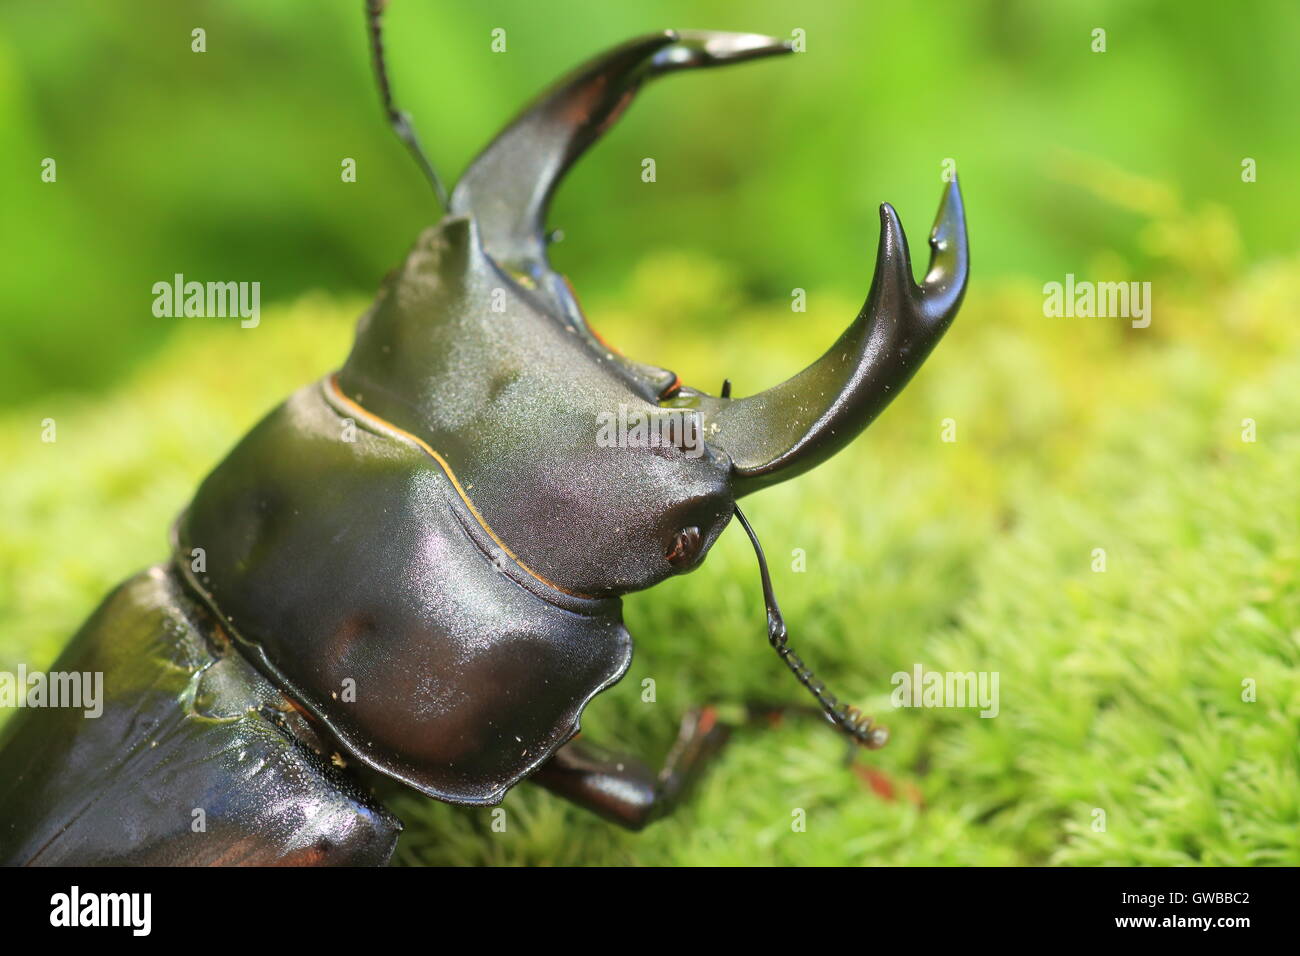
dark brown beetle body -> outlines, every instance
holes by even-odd
[[[668,32],[631,41],[579,70],[526,110],[475,161],[452,193],[448,217],[424,234],[361,322],[353,351],[339,373],[301,389],[257,426],[207,478],[174,529],[174,561],[127,582],[105,602],[54,667],[105,671],[111,699],[100,722],[32,710],[12,722],[0,761],[13,770],[0,784],[0,860],[7,862],[383,862],[401,826],[334,765],[356,763],[447,802],[492,805],[526,775],[622,824],[638,827],[664,811],[726,732],[707,717],[692,716],[664,773],[571,741],[586,703],[625,673],[632,653],[619,596],[696,567],[733,515],[737,497],[807,470],[851,441],[905,384],[953,319],[969,272],[963,212],[956,182],[947,187],[931,242],[934,257],[923,284],[914,284],[901,226],[885,205],[875,282],[859,316],[823,359],[779,387],[741,400],[680,385],[674,373],[623,358],[591,331],[564,277],[549,268],[544,220],[551,193],[568,167],[624,110],[643,81],[664,73],[788,52],[781,41],[741,34]],[[634,415],[677,415],[676,444],[620,448],[596,439],[601,417],[621,410]],[[790,651],[768,587],[772,642],[837,723],[867,745],[881,742],[858,717],[846,715]]]

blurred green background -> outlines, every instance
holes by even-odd
[[[1138,217],[1084,191],[1063,188],[1073,155],[1100,159],[1194,199],[1231,206],[1249,257],[1291,247],[1300,215],[1300,191],[1288,187],[1298,147],[1300,6],[1276,3],[745,3],[694,0],[616,4],[397,0],[389,13],[394,83],[446,178],[453,179],[502,123],[555,76],[627,36],[674,25],[808,36],[806,53],[797,58],[669,79],[639,102],[565,184],[551,216],[567,237],[554,256],[587,297],[611,289],[649,252],[667,247],[706,253],[738,268],[755,298],[781,299],[795,286],[865,294],[881,201],[892,201],[915,236],[925,232],[937,200],[941,160],[954,157],[965,182],[980,276],[1083,273],[1100,250],[1114,251],[1137,275],[1151,271]],[[151,283],[174,274],[261,280],[264,305],[316,289],[367,296],[436,211],[414,165],[383,124],[369,70],[357,0],[265,4],[248,0],[137,0],[129,5],[11,0],[0,7],[0,170],[4,185],[0,399],[13,400],[52,390],[93,390],[113,384],[177,329],[149,313]],[[1259,183],[1245,188],[1237,173],[1244,155],[1259,161]],[[659,180],[652,189],[638,179],[642,156],[656,157]],[[359,161],[359,182],[341,184],[338,165],[345,155]],[[58,161],[58,185],[41,183],[39,163],[47,155]],[[505,27],[509,52],[491,53],[488,34]],[[189,51],[194,26],[207,29],[207,53]],[[1090,52],[1094,27],[1108,30],[1107,52]],[[720,309],[711,320],[731,329]]]
[[[1300,7],[1290,2],[845,2],[438,3],[392,0],[387,36],[397,93],[449,181],[531,95],[591,54],[635,34],[671,26],[807,35],[806,54],[656,83],[565,182],[550,217],[566,233],[552,260],[573,279],[595,327],[626,351],[709,388],[729,374],[741,395],[771,385],[815,358],[850,320],[868,290],[881,200],[894,202],[919,254],[940,194],[941,162],[955,159],[966,196],[975,274],[962,316],[915,382],[867,436],[827,467],[755,498],[749,509],[770,554],[808,553],[803,575],[778,558],[774,571],[796,645],[840,693],[874,710],[894,731],[894,743],[845,772],[833,735],[799,722],[742,734],[691,807],[643,835],[629,837],[524,787],[510,794],[511,837],[490,832],[485,814],[405,799],[404,862],[1299,863],[1300,512],[1293,486],[1300,460],[1300,191],[1295,190]],[[109,586],[164,553],[166,527],[208,468],[279,397],[342,361],[356,315],[437,209],[416,168],[383,123],[368,63],[359,2],[7,2],[0,10],[1,289],[0,667],[45,666]],[[662,755],[682,710],[705,699],[800,698],[765,647],[752,555],[732,530],[699,572],[627,602],[639,653],[631,676],[587,712],[592,733]],[[936,669],[1001,671],[1004,715],[989,721],[961,711],[888,711],[889,675],[919,662]],[[188,278],[262,282],[262,326],[242,331],[231,320],[154,318],[151,285],[180,271]],[[1041,286],[1066,277],[1153,282],[1154,322],[1044,318]],[[808,833],[790,833],[790,807],[810,809]],[[639,702],[644,675],[659,680],[659,705]],[[808,314],[790,314],[793,288],[809,290]],[[44,418],[60,423],[56,445],[39,442]],[[340,182],[342,158],[357,159],[358,182]],[[190,52],[192,28],[207,30],[207,53]],[[640,181],[644,156],[656,158],[658,182]],[[957,421],[958,442],[939,441],[942,419]],[[507,30],[508,53],[490,52],[495,27]],[[57,183],[40,181],[43,158],[57,160]],[[1096,547],[1111,556],[1105,575],[1090,570]],[[1241,441],[1242,419],[1256,420],[1258,441]],[[1258,181],[1242,182],[1245,157],[1257,161]],[[1245,678],[1258,682],[1258,700],[1240,700]]]

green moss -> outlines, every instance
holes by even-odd
[[[405,863],[1299,864],[1300,571],[1300,343],[1293,303],[1300,299],[1300,260],[1274,260],[1210,281],[1193,253],[1178,248],[1164,258],[1152,328],[1132,331],[1119,320],[1047,320],[1033,283],[975,284],[959,322],[914,383],[867,435],[826,467],[752,498],[746,507],[768,550],[795,645],[835,689],[890,725],[893,743],[845,770],[842,743],[817,721],[742,730],[687,807],[639,836],[624,833],[525,785],[506,798],[507,831],[493,832],[490,814],[403,797],[395,807],[408,824],[398,854]],[[95,399],[51,399],[5,412],[0,422],[6,465],[0,480],[0,667],[44,666],[112,584],[164,554],[167,525],[223,451],[283,394],[340,362],[362,303],[307,299],[247,330],[194,319],[117,390]],[[660,759],[687,707],[759,699],[804,703],[766,645],[755,565],[744,536],[733,526],[699,572],[627,600],[627,621],[639,643],[630,676],[588,710],[589,735]],[[622,299],[588,303],[594,322],[632,355],[667,363],[706,388],[732,376],[741,395],[775,383],[833,339],[858,304],[812,291],[806,316],[748,301],[724,265],[675,254],[642,263]],[[920,663],[928,669],[1000,673],[1000,715],[983,720],[972,710],[890,709],[890,675]],[[713,303],[729,311],[725,340],[699,332],[698,315]],[[56,419],[57,443],[40,441],[43,419]],[[656,680],[657,702],[641,702],[642,679]],[[1258,441],[1242,442],[1242,419],[1255,419]],[[956,421],[957,442],[940,441],[945,418]],[[806,811],[806,831],[791,830],[794,810]],[[1096,548],[1106,550],[1106,572],[1092,570]],[[806,571],[792,570],[792,551],[804,550]],[[1243,701],[1243,681],[1254,682],[1256,700]]]

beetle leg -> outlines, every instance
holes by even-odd
[[[584,740],[574,739],[558,750],[530,779],[559,796],[612,822],[636,831],[671,812],[702,774],[709,761],[723,746],[730,735],[731,727],[717,720],[715,710],[706,707],[688,713],[683,720],[678,739],[658,774],[641,759],[614,752]]]

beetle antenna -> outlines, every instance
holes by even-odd
[[[386,116],[396,134],[408,148],[433,188],[444,211],[449,207],[448,193],[441,179],[425,153],[411,123],[409,115],[395,106],[393,98],[386,63],[382,37],[382,16],[389,0],[366,0],[366,10],[372,56],[382,103]]]
[[[885,728],[873,726],[872,719],[855,707],[839,701],[816,676],[789,645],[786,626],[775,596],[763,550],[755,533],[740,508],[735,505],[735,514],[752,542],[758,561],[766,607],[769,643],[799,681],[814,697],[832,724],[857,744],[869,749],[878,749],[888,741],[888,732]]]

